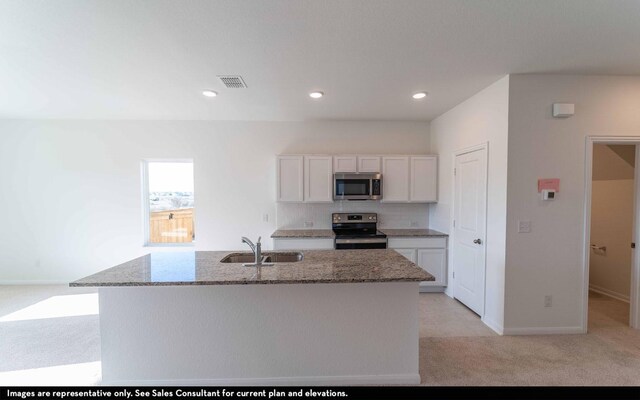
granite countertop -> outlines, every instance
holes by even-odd
[[[278,229],[271,236],[271,238],[329,238],[333,239],[335,235],[332,230],[328,229]],[[431,229],[407,229],[401,228],[399,229],[385,228],[378,229],[389,237],[448,237],[447,234]]]
[[[444,233],[435,230],[429,229],[391,229],[384,228],[379,229],[389,237],[448,237],[448,235]]]
[[[271,236],[271,238],[329,238],[333,239],[335,236],[334,232],[330,229],[277,229]]]
[[[392,249],[363,250],[311,250],[303,251],[304,257],[302,261],[291,263],[277,263],[273,266],[255,267],[245,267],[238,263],[220,263],[221,258],[233,252],[219,251],[161,252],[146,255],[70,283],[70,287],[151,286],[259,284],[288,284],[390,282],[433,281],[434,277]],[[279,252],[264,252],[265,255]]]

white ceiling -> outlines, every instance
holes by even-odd
[[[640,0],[416,0],[252,0],[189,1],[175,0],[0,0],[0,118],[277,120],[351,119],[364,120],[430,120],[508,73],[530,73],[640,74]],[[228,90],[215,77],[222,74],[242,74],[249,88]],[[319,101],[311,100],[306,94],[315,88],[327,94]],[[411,100],[412,92],[427,90],[430,96],[422,101]],[[207,88],[220,92],[218,98],[204,98],[200,92]]]

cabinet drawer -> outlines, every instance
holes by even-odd
[[[388,240],[388,247],[393,249],[398,248],[447,248],[447,238],[443,237],[423,238],[422,237],[416,238],[398,238],[390,237]]]

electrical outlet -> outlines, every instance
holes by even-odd
[[[314,225],[312,221],[305,221],[304,223],[304,227],[306,228],[310,228]]]
[[[269,215],[270,214],[266,213],[264,214],[263,215],[263,222],[268,222],[269,220]]]
[[[411,221],[410,223],[410,227],[418,227],[418,222],[416,221]]]
[[[552,296],[550,295],[546,295],[544,298],[544,306],[547,307],[552,307]]]
[[[531,231],[531,221],[524,220],[522,221],[518,221],[518,233],[530,233]]]

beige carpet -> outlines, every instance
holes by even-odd
[[[423,385],[640,385],[640,331],[628,327],[629,304],[596,294],[591,294],[589,304],[589,334],[582,335],[498,336],[484,326],[477,316],[456,301],[441,295],[421,295],[421,307],[426,314],[421,327],[420,352],[420,372]]]
[[[92,385],[100,382],[100,345],[97,292],[92,289],[72,289],[62,285],[55,286],[0,286],[0,385]]]
[[[599,295],[590,296],[589,335],[568,335],[501,337],[485,326],[476,315],[459,303],[442,294],[421,294],[420,353],[420,371],[424,385],[640,385],[640,331],[628,328],[628,304]],[[97,296],[94,289],[73,289],[63,286],[0,286],[0,385],[47,385],[51,384],[94,385],[100,382],[100,352]]]

